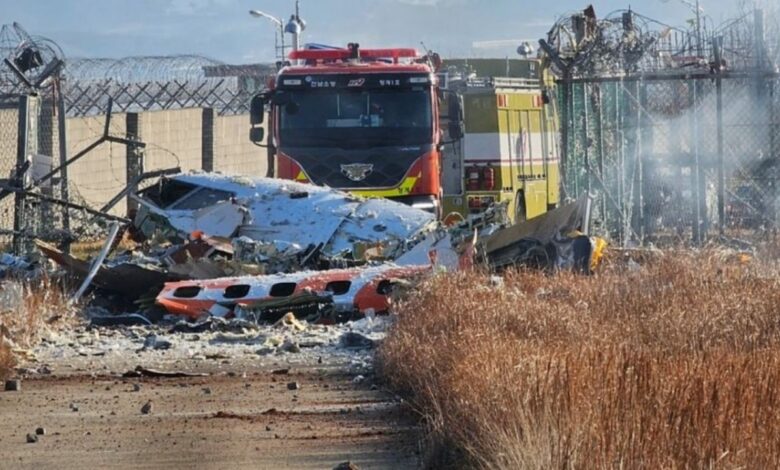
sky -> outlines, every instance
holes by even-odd
[[[118,57],[146,55],[199,54],[228,63],[272,62],[274,58],[274,38],[279,28],[270,21],[248,15],[249,9],[258,9],[283,19],[287,19],[294,9],[293,0],[0,0],[0,24],[19,22],[30,34],[48,37],[58,43],[67,57]],[[300,0],[301,16],[308,22],[303,41],[342,45],[351,42],[377,47],[401,46],[422,48],[420,43],[446,57],[505,57],[513,54],[519,40],[528,40],[535,45],[561,14],[587,6],[587,1],[565,0]],[[672,25],[680,25],[693,16],[692,9],[684,4],[696,0],[595,0],[593,4],[599,17],[630,6],[636,11]],[[738,2],[746,0],[700,0],[705,13],[717,24],[738,14]]]

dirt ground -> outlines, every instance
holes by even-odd
[[[173,342],[170,351],[133,351],[132,334],[100,330],[101,342],[94,341],[93,332],[48,343],[34,351],[19,373],[24,375],[20,392],[0,392],[0,468],[262,468],[329,469],[342,462],[351,461],[362,469],[418,468],[417,432],[414,417],[402,404],[373,381],[368,352],[338,351],[334,345],[308,349],[299,354],[273,354],[257,357],[231,345],[221,345],[218,352],[192,354],[185,344],[205,341],[200,335]],[[173,378],[122,376],[139,365],[150,368],[201,373],[206,376]],[[46,432],[34,443],[26,443],[26,436],[42,426]],[[105,351],[101,344],[117,344],[126,351]],[[152,412],[143,415],[141,408],[151,400]],[[287,386],[295,381],[299,387],[296,391]],[[135,334],[137,344],[143,335]]]

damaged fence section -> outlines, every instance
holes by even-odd
[[[55,41],[28,33],[20,24],[16,23],[0,26],[0,151],[0,251],[22,256],[34,254],[33,239],[42,239],[67,251],[70,242],[101,239],[107,232],[110,219],[102,216],[125,217],[133,202],[126,197],[145,184],[144,175],[174,169],[199,169],[259,176],[267,173],[267,162],[246,137],[248,104],[252,96],[262,89],[275,67],[261,64],[231,65],[196,55],[94,59],[67,58]]]
[[[709,21],[683,29],[662,24],[633,11],[620,11],[601,19],[592,8],[561,18],[543,43],[558,81],[565,192],[572,197],[587,191],[595,195],[594,218],[598,231],[623,244],[674,240],[700,243],[714,236],[747,237],[759,236],[777,231],[780,196],[777,189],[780,173],[780,88],[777,9],[745,11],[743,16],[714,28]]]

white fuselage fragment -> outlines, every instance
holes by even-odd
[[[216,236],[246,236],[256,241],[294,243],[303,248],[322,245],[322,253],[328,256],[336,256],[352,251],[356,242],[399,247],[398,254],[405,250],[406,243],[425,233],[435,225],[435,216],[428,212],[386,199],[360,199],[346,193],[323,187],[270,178],[242,178],[213,173],[191,173],[175,175],[171,179],[198,187],[231,194],[233,198],[197,210],[177,209],[176,201],[162,208],[142,196],[135,198],[151,212],[167,220],[174,229],[185,235],[197,231]]]

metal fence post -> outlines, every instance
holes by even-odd
[[[126,147],[126,180],[128,184],[144,173],[143,156],[143,150],[140,146],[129,143]],[[141,141],[140,128],[140,113],[131,112],[126,114],[126,130],[127,138],[136,141]],[[135,202],[128,194],[127,201],[127,207],[128,213],[137,208]],[[136,188],[132,188],[131,193],[135,191]]]
[[[638,133],[637,154],[637,163],[638,167],[636,171],[638,182],[637,204],[638,216],[638,234],[640,239],[640,243],[644,244],[647,233],[647,223],[645,202],[646,198],[645,152],[647,146],[646,142],[652,142],[652,127],[648,124],[652,123],[646,114],[648,102],[647,85],[644,81],[636,81],[635,96],[639,100],[637,118]]]
[[[693,182],[692,199],[693,208],[692,217],[693,242],[698,245],[702,240],[701,228],[700,181],[699,142],[699,129],[698,114],[695,109],[698,98],[698,83],[696,79],[692,79],[693,99],[693,107],[690,138],[692,139],[693,155],[691,174]]]
[[[591,165],[590,154],[590,140],[589,136],[590,132],[590,128],[589,124],[590,114],[588,103],[590,98],[590,87],[585,82],[582,86],[583,90],[583,131],[582,140],[584,164],[586,171],[586,192],[590,195],[592,191],[592,175],[591,173],[593,169]]]
[[[572,98],[572,87],[570,74],[566,73],[563,78],[563,105],[561,111],[561,144],[560,167],[563,171],[560,172],[563,188],[572,189],[568,187],[569,155],[569,137],[571,128],[570,121],[570,105]]]
[[[66,164],[68,160],[66,120],[65,100],[60,76],[57,76],[54,82],[54,90],[57,109],[58,138],[59,150],[60,182],[60,198],[65,201],[69,201],[69,188],[68,169]],[[68,208],[64,206],[62,208],[62,227],[65,233],[70,233],[70,214]],[[70,253],[70,239],[63,244],[62,248],[66,253]]]
[[[602,222],[605,229],[609,226],[609,222],[606,192],[609,190],[603,185],[606,180],[604,161],[604,147],[605,143],[604,136],[604,106],[602,84],[597,84],[596,90],[597,116],[598,165],[599,175],[604,193],[601,199],[601,212]]]
[[[215,127],[214,108],[202,108],[202,123],[201,127],[202,139],[202,159],[201,166],[204,171],[214,171],[214,135]]]
[[[28,166],[28,155],[37,153],[37,138],[35,134],[37,129],[37,97],[25,95],[20,97],[18,108],[17,158],[14,181],[14,186],[18,188],[24,187],[27,179],[26,177],[31,170]],[[16,192],[14,203],[14,221],[13,250],[16,255],[25,255],[31,247],[28,240],[27,227],[28,223],[26,211],[26,202],[24,193]]]
[[[619,237],[621,245],[625,245],[628,240],[626,226],[626,198],[625,183],[626,179],[625,170],[625,145],[624,124],[623,101],[624,92],[622,77],[615,88],[615,125],[616,127],[615,134],[618,141],[617,149],[618,185],[618,191],[620,207],[619,218]]]
[[[17,158],[14,176],[14,186],[19,187],[23,186],[24,180],[24,174],[27,151],[28,137],[28,128],[29,96],[20,96],[17,114],[18,125],[17,138]],[[24,194],[18,192],[15,194],[14,207],[13,244],[13,250],[14,254],[19,255],[23,254],[23,239],[22,234],[25,224],[24,211],[25,201]]]
[[[721,56],[723,36],[713,38],[713,48],[715,60],[716,84],[716,101],[717,113],[716,117],[717,135],[717,176],[718,180],[717,189],[717,194],[719,234],[724,236],[726,222],[725,217],[725,178],[724,145],[723,98]]]

